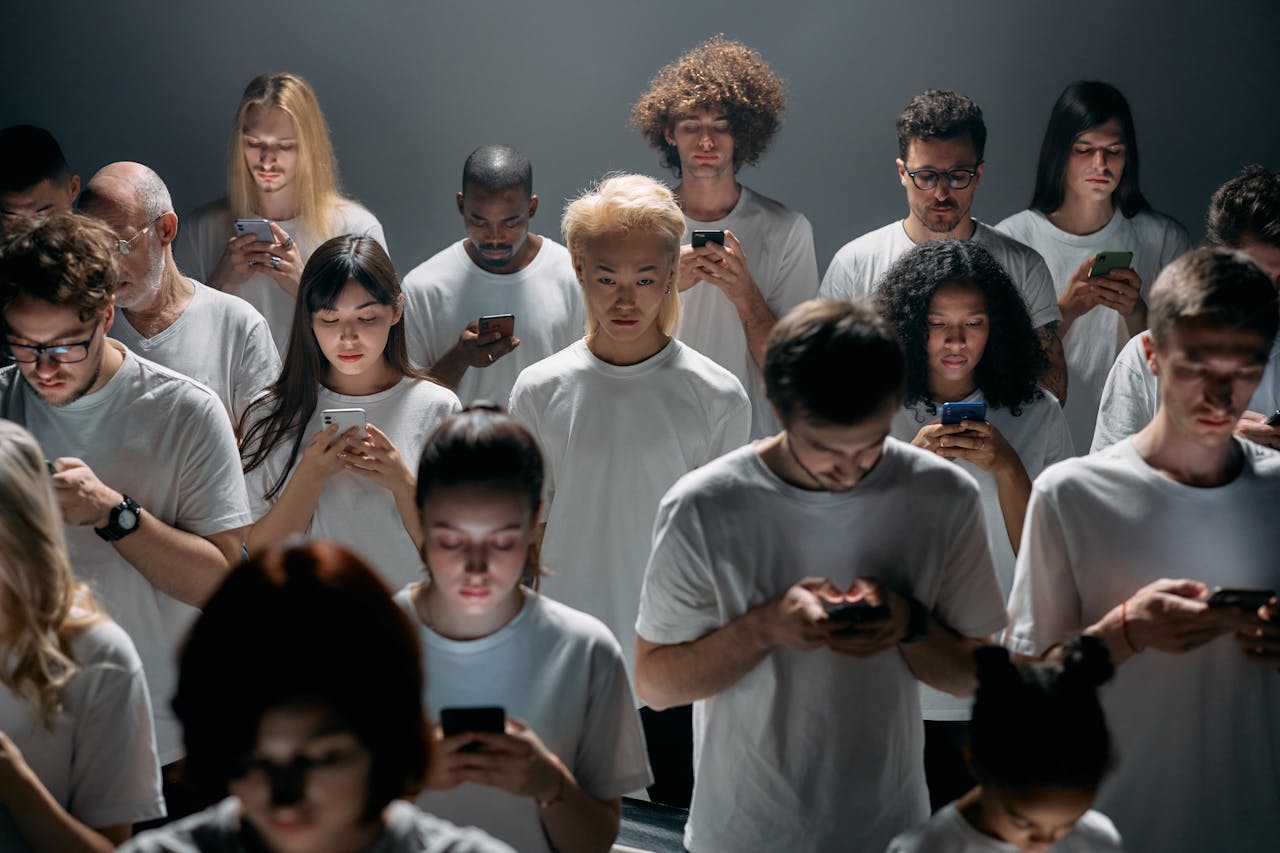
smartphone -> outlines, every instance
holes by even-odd
[[[512,337],[514,332],[514,314],[499,314],[495,315],[486,315],[479,317],[478,322],[479,333],[484,334],[496,331],[501,333],[503,337]]]
[[[326,428],[334,424],[338,425],[338,435],[353,427],[359,427],[358,437],[362,438],[366,437],[366,411],[362,408],[343,408],[339,409],[328,409],[322,410],[322,426]]]
[[[1280,426],[1280,409],[1277,409],[1266,422],[1266,426]]]
[[[236,219],[235,224],[237,235],[253,234],[259,242],[270,243],[275,243],[276,238],[269,225],[269,221],[265,219]]]
[[[965,420],[976,421],[986,421],[987,404],[983,402],[947,402],[942,405],[941,424],[958,424]]]
[[[442,708],[440,712],[440,721],[444,735],[447,737],[467,732],[482,732],[503,733],[505,729],[505,711],[503,707],[492,706],[460,707]],[[480,751],[482,745],[478,742],[474,741],[461,747],[460,751],[473,752]]]
[[[1131,265],[1133,253],[1126,251],[1103,251],[1096,254],[1093,264],[1089,272],[1089,277],[1103,276],[1117,269],[1128,269]]]
[[[725,232],[722,230],[693,230],[691,236],[691,247],[696,248],[703,247],[709,242],[717,243],[722,246],[725,244]]]
[[[51,460],[45,458],[44,462],[47,470],[50,475],[55,475],[59,473],[58,469]]]
[[[824,600],[824,606],[829,619],[833,622],[855,625],[889,618],[891,612],[888,605],[873,605],[864,600],[849,602],[830,602]]]
[[[1250,612],[1254,611],[1266,604],[1275,594],[1274,590],[1252,589],[1232,589],[1216,588],[1206,603],[1212,608],[1236,608]]]

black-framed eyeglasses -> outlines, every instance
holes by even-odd
[[[944,179],[948,187],[955,190],[967,188],[976,176],[978,167],[962,167],[943,172],[935,169],[925,168],[914,170],[907,170],[906,173],[918,189],[925,191],[933,190],[937,185],[940,179]]]
[[[129,255],[133,248],[135,242],[140,239],[143,235],[150,231],[157,221],[165,214],[162,214],[154,219],[145,227],[139,231],[128,240],[118,239],[117,243],[120,254],[125,256]]]
[[[8,340],[4,342],[13,360],[20,363],[37,363],[42,355],[47,354],[53,362],[66,364],[82,362],[88,357],[89,348],[96,336],[96,329],[95,335],[87,340],[71,343],[52,345],[29,345],[16,343]]]

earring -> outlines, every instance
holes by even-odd
[[[664,291],[665,294],[669,294],[673,291],[672,290],[670,286],[667,286]]]

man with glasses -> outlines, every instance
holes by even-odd
[[[896,162],[899,178],[907,194],[908,216],[857,238],[837,251],[822,282],[819,294],[828,298],[848,300],[871,293],[892,264],[916,245],[932,239],[974,240],[990,252],[1005,269],[1021,293],[1050,363],[1040,381],[1062,402],[1066,400],[1067,378],[1065,359],[1056,328],[1061,318],[1050,273],[1039,253],[971,217],[970,210],[983,173],[986,129],[981,110],[971,99],[951,91],[928,90],[913,98],[897,120],[899,157]]]
[[[172,245],[178,233],[178,222],[167,187],[154,171],[139,163],[119,162],[104,167],[88,183],[78,205],[81,211],[102,221],[118,235],[120,280],[115,295],[115,307],[121,309],[110,335],[136,353],[205,384],[217,394],[233,423],[237,424],[247,405],[280,377],[280,359],[264,317],[247,302],[183,276],[173,259]]]
[[[211,390],[169,369],[139,357],[106,336],[114,321],[120,241],[115,233],[93,219],[69,213],[18,222],[0,239],[0,309],[5,347],[17,363],[0,370],[0,416],[25,426],[39,441],[50,462],[54,488],[64,519],[72,566],[138,646],[152,699],[158,755],[165,768],[165,794],[171,816],[188,809],[171,783],[183,752],[180,729],[169,704],[176,682],[176,648],[195,614],[240,558],[243,528],[252,522],[233,429]]]

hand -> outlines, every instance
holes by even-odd
[[[33,782],[40,783],[25,760],[19,748],[8,735],[0,730],[0,805],[8,801],[23,787],[29,787]]]
[[[1269,602],[1250,615],[1256,621],[1236,632],[1236,640],[1242,651],[1249,660],[1273,666],[1280,672],[1280,599],[1273,597]]]
[[[905,635],[910,617],[910,605],[904,597],[871,578],[857,578],[841,598],[845,601],[864,601],[873,606],[888,605],[891,614],[885,619],[862,622],[834,632],[827,638],[826,645],[834,652],[859,658],[872,656],[895,646]]]
[[[759,291],[748,269],[745,253],[741,244],[731,231],[725,230],[725,246],[709,241],[704,246],[691,250],[687,273],[693,281],[700,280],[707,281],[720,289],[732,301],[737,302]],[[684,257],[682,252],[681,279],[686,275]]]
[[[1271,448],[1280,449],[1280,426],[1268,426],[1266,422],[1270,416],[1251,411],[1245,411],[1236,425],[1235,434],[1240,437]]]
[[[357,439],[348,443],[346,462],[344,469],[371,480],[396,495],[412,497],[416,486],[416,477],[406,464],[393,443],[384,433],[372,424],[366,424],[366,439]]]
[[[339,435],[337,424],[332,424],[316,434],[305,446],[297,467],[296,476],[301,475],[322,482],[345,468],[354,445],[360,442],[358,427],[351,427]]]
[[[1233,608],[1209,608],[1206,603],[1209,593],[1208,587],[1199,581],[1161,579],[1144,586],[1127,600],[1123,621],[1127,622],[1129,639],[1138,650],[1150,648],[1172,653],[1185,653],[1213,640],[1226,632],[1249,627],[1257,615],[1243,613]]]
[[[459,353],[468,366],[474,368],[486,368],[511,352],[520,345],[519,339],[513,336],[507,338],[499,331],[479,332],[478,322],[473,321],[460,333],[456,347]]]
[[[124,495],[103,483],[86,463],[79,459],[70,457],[53,460],[59,473],[52,476],[55,492],[65,523],[78,526],[104,527],[109,523],[111,510],[123,502]]]
[[[1089,278],[1088,274],[1096,258],[1090,257],[1073,273],[1066,286],[1058,298],[1058,306],[1067,324],[1085,314],[1101,303],[1095,280]]]
[[[965,420],[960,424],[964,429],[958,433],[940,436],[939,447],[935,452],[945,458],[955,460],[963,459],[986,471],[996,472],[1016,466],[1021,467],[1022,463],[1016,452],[996,427],[987,422]]]
[[[243,252],[247,259],[247,263],[252,272],[261,272],[271,277],[290,297],[296,298],[304,265],[298,248],[292,238],[274,222],[268,222],[269,226],[276,239],[274,243],[266,244],[255,242],[247,246]],[[273,258],[279,258],[278,262],[272,264]]]
[[[574,784],[572,774],[525,723],[508,716],[504,733],[481,732],[467,733],[444,739],[442,746],[451,741],[462,741],[444,754],[444,777],[453,785],[469,782],[497,788],[518,796],[534,798],[545,802],[559,797],[567,785]],[[478,751],[462,751],[461,746],[477,741],[481,747]]]
[[[772,602],[766,611],[765,636],[770,648],[779,646],[799,650],[809,650],[821,647],[833,631],[823,604],[824,599],[833,602],[844,600],[844,594],[827,578],[810,577],[801,580]]]
[[[1133,269],[1116,269],[1104,275],[1090,279],[1094,286],[1098,303],[1115,311],[1123,317],[1132,321],[1141,319],[1145,326],[1146,306],[1141,296],[1142,280]]]
[[[255,271],[249,264],[249,253],[257,250],[250,248],[259,245],[256,237],[252,233],[229,237],[222,254],[209,277],[208,285],[220,290],[232,292],[245,282]]]

